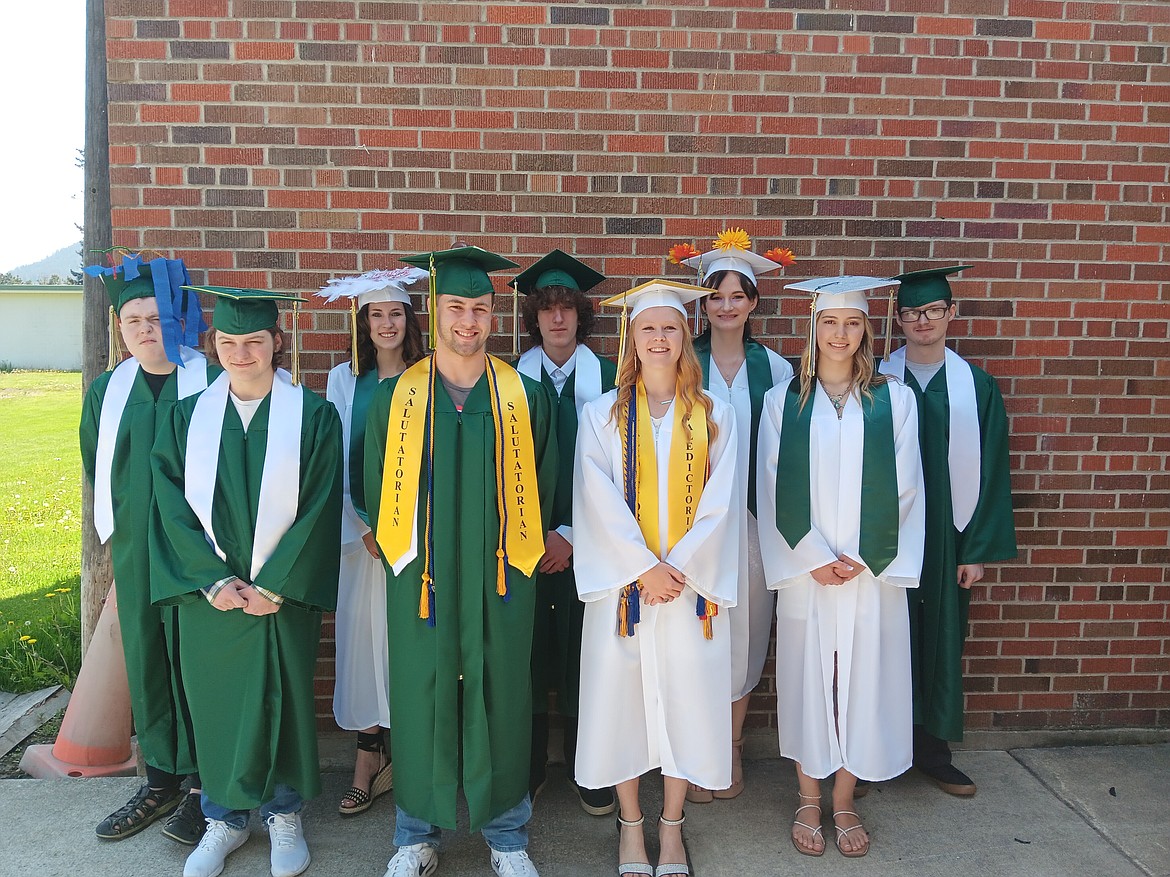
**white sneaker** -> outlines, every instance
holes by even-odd
[[[438,865],[438,854],[436,848],[429,844],[421,843],[400,847],[389,862],[384,877],[428,877],[436,872]]]
[[[248,828],[237,829],[225,822],[208,818],[206,831],[195,849],[187,858],[184,866],[183,877],[217,877],[223,870],[226,857],[245,843],[250,836]]]
[[[265,820],[268,827],[271,845],[270,863],[272,877],[296,877],[308,868],[311,858],[303,833],[299,813],[272,814]]]
[[[525,851],[503,852],[492,850],[491,855],[491,862],[494,872],[499,877],[540,877],[537,870]]]

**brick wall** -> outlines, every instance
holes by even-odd
[[[975,263],[962,278],[958,350],[999,377],[1012,417],[1012,459],[1021,554],[976,587],[967,669],[970,729],[1170,727],[1170,527],[1168,322],[1170,159],[1170,4],[1129,0],[809,0],[576,3],[369,2],[362,0],[106,0],[115,243],[173,250],[213,283],[310,291],[334,275],[393,265],[392,255],[446,247],[457,237],[526,262],[556,246],[582,255],[612,278],[602,292],[664,271],[663,253],[673,241],[704,243],[728,222],[744,226],[763,247],[784,243],[801,259],[788,278],[846,273],[886,274],[935,264]],[[347,348],[343,313],[318,310],[303,316],[309,384],[316,387]],[[759,328],[790,357],[801,348],[804,307],[768,278]],[[775,700],[765,694],[752,721],[768,723]],[[331,689],[327,664],[318,685],[324,717]]]

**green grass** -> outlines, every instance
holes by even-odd
[[[0,371],[0,654],[0,689],[12,691],[29,690],[54,681],[70,682],[77,670],[81,632],[76,621],[79,592],[81,532],[80,501],[81,472],[77,433],[81,406],[80,373]]]

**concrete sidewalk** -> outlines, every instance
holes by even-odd
[[[746,762],[747,791],[735,801],[689,806],[686,833],[697,877],[872,874],[953,877],[961,873],[1038,877],[1170,875],[1170,744],[958,752],[957,761],[979,784],[979,795],[966,801],[948,797],[916,773],[876,786],[857,806],[872,836],[871,853],[863,860],[844,860],[830,844],[819,861],[796,854],[788,838],[797,793],[790,764],[775,759]],[[103,843],[94,838],[93,825],[134,793],[138,779],[81,780],[2,780],[0,788],[0,877],[107,875],[125,877],[180,877],[187,849],[164,838],[156,826],[120,843]],[[530,853],[544,877],[590,877],[616,874],[616,839],[613,817],[591,818],[579,810],[560,767],[553,768],[532,820]],[[314,860],[308,877],[381,877],[392,850],[393,804],[389,794],[362,816],[343,820],[336,815],[336,802],[350,779],[347,773],[327,772],[324,792],[305,813],[306,832]],[[483,841],[461,831],[444,838],[439,876],[492,875]],[[252,840],[229,858],[224,877],[263,877],[268,874],[268,839],[254,818]],[[643,798],[647,814],[658,810],[661,782],[647,781]],[[648,819],[647,838],[657,837]]]

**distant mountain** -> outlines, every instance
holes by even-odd
[[[30,283],[38,283],[48,279],[53,275],[58,275],[65,283],[70,281],[70,271],[79,270],[82,266],[82,261],[79,252],[82,246],[81,241],[64,247],[47,257],[38,261],[13,268],[8,273],[15,275]]]

